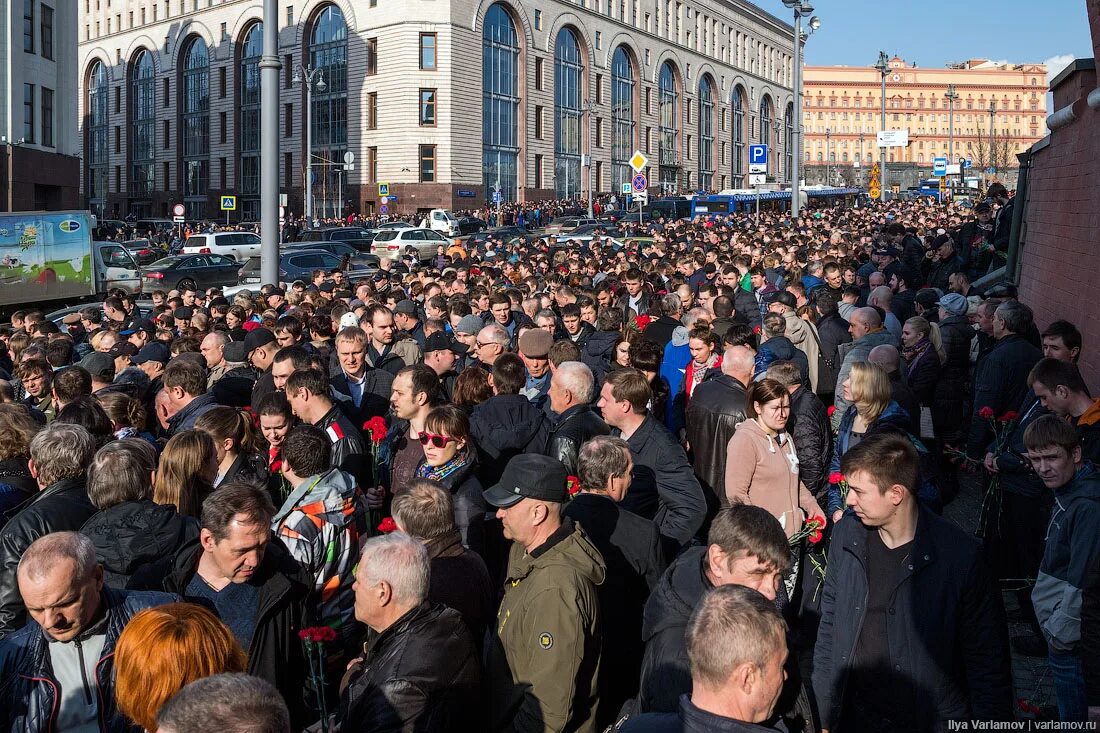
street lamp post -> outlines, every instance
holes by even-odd
[[[801,20],[803,16],[809,17],[808,26],[810,34],[820,28],[820,20],[815,16],[811,17],[814,9],[811,3],[804,0],[783,0],[785,6],[794,12],[793,63],[794,120],[793,141],[794,149],[792,157],[791,186],[791,216],[792,222],[798,218],[800,211],[800,170],[802,162],[802,137],[803,133],[802,116],[802,47],[804,36],[801,26]]]
[[[949,84],[945,97],[948,102],[949,110],[949,141],[948,158],[949,162],[953,162],[953,119],[954,103],[959,97],[956,88],[953,84]]]
[[[312,93],[314,88],[323,93],[327,86],[324,80],[323,71],[319,68],[315,69],[310,66],[304,67],[299,63],[295,69],[293,81],[296,85],[304,82],[306,94],[305,109],[305,144],[306,150],[305,187],[305,196],[304,211],[307,222],[307,228],[313,228],[313,210],[312,189],[313,185],[312,166],[312,131],[311,127]]]
[[[830,140],[831,130],[827,127],[825,131],[826,141],[826,149],[825,153],[826,171],[825,182],[828,186],[830,181],[830,168],[831,156],[830,158],[831,145]]]
[[[591,117],[591,113],[595,105],[591,99],[585,99],[582,106],[582,113],[585,118],[585,129],[587,141],[587,146],[588,151],[587,160],[586,180],[588,191],[588,218],[594,219],[594,201],[593,170],[592,152],[593,148]]]
[[[860,179],[860,187],[862,188],[864,184],[864,170],[863,150],[864,136],[863,132],[860,132],[859,137],[859,157]]]
[[[990,151],[988,156],[989,160],[988,167],[994,171],[993,175],[996,175],[996,157],[994,147],[994,130],[996,106],[995,101],[991,100],[989,109],[990,121],[989,147]]]
[[[879,57],[875,67],[880,72],[881,78],[881,129],[883,133],[886,131],[886,78],[889,71],[889,64],[887,55],[884,51],[880,51]],[[886,201],[886,146],[882,144],[880,154],[880,201]]]
[[[263,35],[263,53],[260,61],[261,77],[261,107],[260,111],[261,153],[260,159],[261,167],[261,283],[279,283],[278,270],[280,229],[279,224],[279,198],[278,167],[279,145],[278,126],[279,106],[278,102],[280,61],[278,53],[278,0],[263,0],[263,28],[271,29]]]

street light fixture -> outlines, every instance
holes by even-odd
[[[800,210],[800,169],[802,161],[803,122],[802,103],[802,45],[808,36],[820,28],[821,22],[817,16],[812,16],[814,9],[811,3],[806,0],[783,0],[784,5],[794,13],[794,25],[793,46],[794,56],[793,63],[794,77],[793,81],[794,103],[794,129],[792,134],[794,147],[792,158],[791,183],[791,216],[792,224],[798,218]],[[801,17],[808,17],[808,32],[803,32],[801,28]]]
[[[953,151],[953,118],[954,104],[959,98],[955,85],[949,84],[944,98],[948,101],[949,111],[949,141],[948,158],[949,162],[954,162]]]
[[[826,163],[826,175],[825,182],[828,186],[831,180],[830,175],[830,167],[831,158],[830,154],[831,150],[830,145],[830,141],[831,129],[827,127],[825,131],[826,141],[826,149],[825,153]]]
[[[996,104],[994,100],[991,100],[989,109],[990,119],[990,141],[989,145],[990,151],[988,157],[989,161],[988,168],[994,171],[992,175],[996,175],[996,159],[994,147],[994,131]]]
[[[889,60],[885,51],[880,51],[878,60],[874,67],[880,72],[881,78],[881,129],[883,133],[886,131],[886,79],[889,72]],[[880,201],[886,201],[886,146],[882,144],[880,152]]]
[[[296,64],[292,82],[297,85],[305,83],[306,98],[305,109],[306,176],[305,187],[306,192],[304,206],[304,211],[308,228],[313,228],[313,202],[312,189],[313,185],[312,164],[312,131],[311,127],[312,95],[314,88],[322,94],[327,87],[322,69]]]

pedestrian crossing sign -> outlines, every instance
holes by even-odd
[[[221,199],[221,205],[220,207],[222,211],[236,211],[236,197],[234,196],[224,195],[220,197]]]
[[[381,197],[389,197],[389,183],[378,183],[378,195]]]

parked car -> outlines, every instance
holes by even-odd
[[[161,231],[173,229],[176,225],[170,218],[146,218],[137,220],[134,225],[135,233],[140,236],[150,236]]]
[[[611,237],[620,237],[623,235],[612,222],[599,221],[593,224],[586,224],[578,227],[569,232],[567,236],[573,237],[580,236],[590,236],[594,234],[599,234]]]
[[[279,263],[279,278],[281,282],[291,283],[297,280],[309,281],[314,270],[321,269],[327,272],[341,268],[343,258],[319,249],[291,248],[281,253]],[[378,269],[376,256],[367,255],[352,260],[344,271],[350,279],[371,275]],[[240,267],[237,273],[241,283],[245,285],[261,284],[261,260],[256,256]]]
[[[165,247],[147,239],[139,239],[126,241],[121,243],[133,257],[139,266],[144,267],[164,257],[168,254]]]
[[[440,233],[431,229],[411,228],[391,229],[379,231],[375,238],[373,252],[382,258],[393,259],[399,259],[406,254],[413,253],[422,261],[426,261],[435,256],[440,245],[448,248],[455,242]]]
[[[553,218],[544,230],[547,235],[557,234],[570,232],[580,226],[588,224],[595,224],[597,220],[585,217],[565,216]]]
[[[207,234],[192,234],[186,241],[181,250],[183,254],[217,254],[232,258],[239,263],[244,263],[247,259],[260,255],[261,239],[257,234],[249,232],[216,232]]]
[[[483,245],[491,238],[496,238],[502,241],[507,242],[513,238],[529,236],[529,232],[521,227],[507,226],[491,230],[482,230],[477,232],[466,239],[465,243],[467,247],[472,247]]]
[[[142,270],[143,287],[147,292],[156,289],[205,289],[211,287],[220,287],[237,284],[239,264],[227,256],[216,254],[185,254],[162,258]]]
[[[304,231],[301,236],[300,241],[306,242],[342,241],[352,239],[365,239],[370,231],[362,227],[323,227],[325,228],[312,229]]]
[[[381,224],[374,230],[377,232],[389,230],[405,229],[416,228],[415,225],[403,220],[399,220],[395,221],[392,221]]]
[[[472,234],[481,231],[487,227],[487,223],[477,217],[470,216],[458,218],[459,228],[460,235]]]
[[[363,244],[364,240],[351,240],[349,241],[327,241],[294,243],[283,247],[284,251],[303,250],[318,250],[328,252],[339,257],[348,256],[354,259],[370,255],[370,242],[366,242],[364,249]]]

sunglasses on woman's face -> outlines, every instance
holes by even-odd
[[[430,443],[437,448],[442,448],[446,447],[448,443],[457,440],[449,436],[433,434],[425,432],[421,432],[417,435],[419,440],[422,445],[426,446]]]

